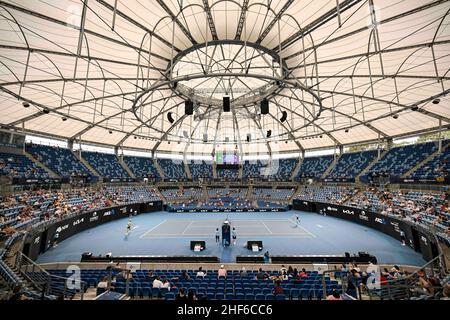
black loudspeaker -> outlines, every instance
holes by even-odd
[[[230,97],[223,97],[223,111],[226,112],[230,112]]]
[[[269,130],[267,132],[267,138],[270,138],[272,134],[272,132],[273,131]]]
[[[257,245],[260,251],[261,250],[263,249],[263,245],[262,241],[247,241],[247,248],[248,250],[252,250],[252,247],[253,245]]]
[[[170,123],[174,123],[174,120],[172,116],[172,112],[168,112],[167,114],[167,118]]]
[[[208,135],[207,134],[203,134],[203,141],[205,144],[208,140]]]
[[[205,250],[206,248],[206,242],[204,241],[190,241],[190,249],[193,250],[196,245],[200,245],[201,249],[201,250]]]
[[[369,257],[370,256],[369,253],[362,251],[361,251],[358,253],[360,257]]]
[[[185,114],[188,115],[192,115],[193,113],[193,102],[191,100],[187,100],[186,102],[185,100]]]
[[[286,121],[287,119],[287,112],[285,111],[282,112],[282,118],[281,116],[280,120],[282,123]]]
[[[248,143],[249,142],[251,141],[251,134],[247,134],[247,139],[246,137]]]
[[[90,252],[85,252],[83,253],[82,254],[82,259],[86,259],[87,260],[91,258],[92,257],[92,253]]]
[[[261,114],[268,114],[269,112],[269,101],[266,99],[265,99],[260,102]]]

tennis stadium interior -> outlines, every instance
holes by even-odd
[[[197,0],[88,0],[22,1],[0,0],[0,300],[288,300],[293,303],[308,300],[450,300],[450,173],[450,0],[321,0],[317,1]]]

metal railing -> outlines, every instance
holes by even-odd
[[[365,292],[370,299],[395,300],[410,300],[408,299],[423,297],[432,298],[441,287],[428,285],[424,286],[418,282],[420,277],[419,272],[421,272],[432,277],[438,276],[445,277],[446,271],[441,263],[443,255],[442,253],[428,262],[410,275],[397,279],[390,280],[379,283],[379,287],[372,289],[368,289],[366,286]]]
[[[64,277],[52,275],[42,268],[21,252],[17,252],[15,265],[21,276],[22,276],[32,284],[34,288],[40,292],[42,299],[73,299],[76,294],[79,294],[79,298],[83,301],[84,294],[88,287],[87,283],[81,280],[81,278],[75,275],[67,277]]]

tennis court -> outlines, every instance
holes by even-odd
[[[235,219],[230,221],[231,227],[236,229],[237,236],[254,236],[277,237],[315,237],[315,235],[301,226],[296,226],[294,222],[290,219],[276,219],[254,220]],[[140,236],[141,238],[168,237],[202,237],[209,238],[214,236],[216,228],[220,229],[224,220],[206,220],[166,219]]]

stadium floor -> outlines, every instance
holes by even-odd
[[[228,263],[234,262],[237,255],[263,254],[250,252],[245,247],[247,240],[263,240],[264,249],[275,255],[318,255],[335,254],[342,255],[346,252],[354,253],[365,251],[376,256],[380,263],[394,263],[420,266],[425,263],[421,255],[392,238],[380,232],[337,218],[320,216],[314,213],[290,211],[279,213],[178,213],[159,212],[144,214],[132,218],[133,226],[131,233],[126,237],[125,232],[127,219],[117,220],[80,233],[60,243],[57,247],[50,249],[38,258],[38,263],[80,261],[82,252],[91,252],[95,255],[111,252],[115,255],[212,255],[220,257],[221,262]],[[237,245],[225,248],[215,243],[215,231],[227,217],[236,229],[237,237]],[[196,254],[190,250],[190,240],[206,240],[206,250]],[[299,214],[301,228],[294,227],[293,214]]]

